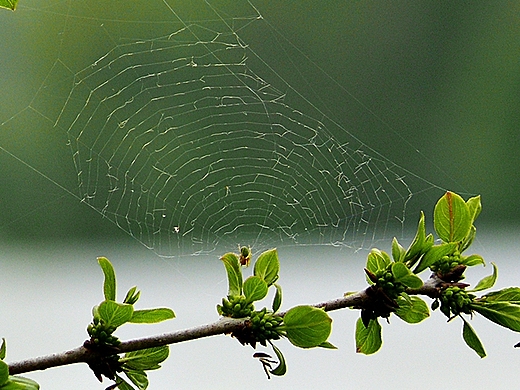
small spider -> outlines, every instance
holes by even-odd
[[[251,259],[251,248],[249,247],[244,246],[240,247],[239,245],[240,256],[239,261],[240,259],[240,264],[243,266],[249,266]]]

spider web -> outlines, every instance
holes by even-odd
[[[407,204],[417,189],[411,188],[408,172],[374,152],[300,94],[266,64],[244,37],[248,28],[263,21],[262,15],[251,5],[248,16],[224,17],[207,2],[212,18],[194,21],[184,20],[164,1],[172,21],[167,34],[113,40],[113,48],[80,71],[72,71],[72,83],[65,103],[57,116],[55,126],[66,131],[77,177],[77,197],[162,257],[212,252],[221,244],[233,249],[237,244],[248,244],[258,249],[281,245],[334,245],[365,248],[403,228]]]

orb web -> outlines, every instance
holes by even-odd
[[[402,224],[407,201],[413,195],[401,169],[390,162],[364,151],[367,147],[354,138],[340,143],[329,129],[337,124],[324,115],[311,115],[296,104],[290,87],[278,88],[249,62],[254,51],[229,23],[185,23],[168,35],[116,44],[113,49],[84,69],[74,74],[74,84],[57,121],[58,126],[66,129],[77,175],[79,198],[162,257],[211,252],[222,243],[232,248],[247,243],[257,248],[281,245],[339,245],[361,248],[371,245],[377,237],[386,237],[388,227]]]

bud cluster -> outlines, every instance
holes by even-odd
[[[442,257],[438,260],[430,267],[433,272],[437,274],[443,275],[447,274],[451,271],[457,267],[462,264],[461,256],[459,251],[455,251],[452,255],[446,255]]]
[[[391,270],[391,264],[384,270],[382,270],[376,273],[376,278],[377,278],[374,282],[376,286],[381,288],[390,299],[396,299],[401,293],[405,291],[406,287],[401,283],[396,281],[394,276]]]
[[[283,318],[271,312],[268,312],[266,308],[264,308],[260,311],[256,311],[251,314],[251,328],[252,332],[257,340],[261,344],[265,346],[265,340],[278,340],[280,337],[279,329],[278,328],[283,322]]]
[[[222,305],[217,305],[217,310],[219,314],[226,317],[239,318],[249,317],[253,311],[254,307],[253,303],[247,302],[245,296],[240,295],[238,296],[228,296],[227,299],[225,298],[222,299]]]
[[[241,330],[232,333],[232,336],[236,337],[243,345],[248,344],[255,348],[257,342],[266,347],[266,341],[271,340],[278,340],[284,332],[279,328],[283,323],[283,318],[264,308],[259,311],[253,311],[251,314],[248,326]]]
[[[120,340],[115,336],[111,334],[117,329],[114,327],[106,327],[103,321],[94,316],[93,323],[89,324],[87,328],[87,332],[91,337],[90,344],[101,346],[117,346],[120,344]]]
[[[463,288],[456,286],[451,286],[441,291],[440,304],[440,308],[441,312],[449,318],[456,315],[461,314],[459,313],[471,314],[472,312],[470,305],[474,301],[475,296],[466,292]],[[439,305],[439,301],[437,300],[432,303],[432,309],[435,310]]]

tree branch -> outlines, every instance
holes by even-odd
[[[191,328],[163,334],[121,342],[116,353],[123,353],[172,344],[222,334],[229,334],[233,332],[242,330],[249,325],[248,319],[236,319],[224,317],[215,322]],[[46,369],[71,364],[92,362],[107,355],[80,345],[80,347],[60,353],[9,363],[9,373],[13,375]],[[322,308],[326,311],[333,311],[351,307],[362,308],[370,298],[367,289],[339,298],[312,305],[318,308]],[[438,293],[437,287],[443,281],[432,276],[421,288],[407,291],[409,295],[426,295],[432,298],[436,297]],[[280,312],[279,316],[284,316],[286,312]]]

